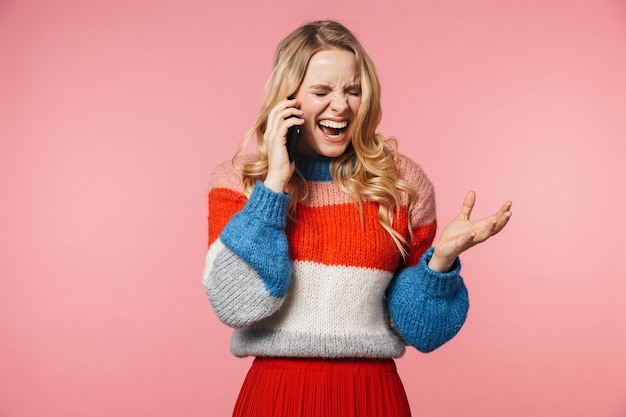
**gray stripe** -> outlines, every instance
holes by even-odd
[[[387,334],[348,336],[317,335],[301,333],[296,334],[272,329],[263,329],[249,328],[247,329],[234,331],[231,341],[231,352],[237,357],[252,356],[278,356],[301,357],[356,357],[379,358],[396,358],[402,356],[405,351],[405,344],[390,330]]]
[[[256,270],[220,242],[221,247],[215,257],[207,256],[207,261],[204,284],[208,296],[219,319],[226,324],[235,328],[242,328],[250,325],[273,314],[281,305],[284,299],[270,296]]]

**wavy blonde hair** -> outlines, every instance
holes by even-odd
[[[409,213],[417,198],[416,192],[410,185],[397,177],[397,142],[395,138],[381,136],[376,131],[382,117],[380,83],[372,61],[358,40],[346,27],[335,21],[315,21],[303,25],[287,36],[277,47],[273,62],[273,68],[266,87],[266,95],[256,122],[240,144],[235,157],[246,147],[251,137],[256,136],[258,144],[258,160],[245,164],[243,171],[244,192],[250,193],[256,181],[265,179],[268,169],[268,160],[264,139],[269,113],[280,101],[296,92],[301,84],[311,57],[320,50],[337,49],[350,51],[355,54],[362,95],[361,103],[355,119],[351,124],[351,144],[343,155],[332,160],[330,168],[332,178],[343,191],[347,193],[357,206],[363,219],[363,200],[379,203],[378,221],[394,241],[402,255],[406,256],[405,237],[393,227],[393,215],[402,205],[401,192],[407,193],[409,200]],[[297,203],[307,196],[308,190],[306,181],[297,170],[287,185],[291,196],[289,215],[294,218]]]

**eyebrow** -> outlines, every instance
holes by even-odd
[[[332,90],[332,86],[325,84],[318,84],[307,87],[310,89],[317,90]],[[346,90],[355,89],[360,89],[361,87],[360,83],[357,83],[349,85],[344,89]]]

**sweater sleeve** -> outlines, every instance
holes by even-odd
[[[412,163],[407,163],[407,167],[404,171],[407,180],[414,186],[418,194],[418,201],[410,214],[410,226],[413,231],[413,236],[410,240],[406,265],[397,272],[388,289],[387,296],[389,312],[392,324],[408,344],[423,352],[433,351],[454,337],[465,322],[469,306],[468,292],[460,275],[461,264],[457,258],[450,272],[444,273],[433,271],[427,265],[435,249],[431,247],[436,228],[434,188],[420,168]]]
[[[232,182],[224,181],[223,175],[228,175],[218,168],[209,191],[209,244],[203,276],[203,284],[215,312],[221,321],[234,328],[244,328],[273,314],[281,306],[291,281],[292,267],[285,231],[286,215],[289,198],[287,194],[273,192],[258,182],[247,200]]]
[[[434,249],[430,248],[422,257],[418,265],[404,268],[392,282],[388,295],[388,299],[390,315],[394,325],[406,342],[422,352],[429,352],[436,349],[454,337],[465,322],[469,305],[467,290],[460,275],[460,263],[458,259],[454,263],[452,270],[446,273],[440,273],[432,270],[427,266]]]

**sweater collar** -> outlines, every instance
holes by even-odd
[[[305,157],[299,154],[295,154],[295,162],[296,166],[300,172],[307,181],[333,181],[330,172],[330,160],[316,160]]]

